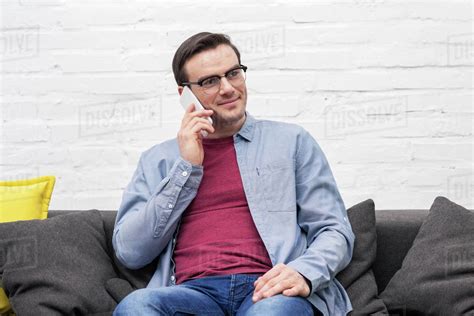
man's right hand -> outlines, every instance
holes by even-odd
[[[202,165],[204,157],[204,150],[202,144],[202,136],[200,132],[202,130],[206,130],[209,134],[214,133],[215,129],[207,119],[209,117],[213,114],[213,110],[194,111],[195,107],[193,103],[187,107],[184,117],[183,117],[180,130],[178,132],[178,141],[181,157],[194,165]]]

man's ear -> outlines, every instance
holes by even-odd
[[[178,86],[178,91],[179,95],[181,95],[183,91],[184,87],[182,86]]]

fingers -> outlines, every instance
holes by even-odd
[[[307,297],[310,293],[310,289],[303,276],[295,270],[283,264],[278,264],[262,276],[256,280],[254,284],[255,288],[252,300],[254,303],[262,299],[273,296],[280,293],[289,296],[302,296]]]
[[[209,133],[214,133],[215,131],[214,127],[212,126],[208,120],[203,118],[197,117],[194,118],[194,119],[189,122],[186,126],[182,127],[180,131],[178,133],[178,137],[182,139],[195,139],[196,135],[200,135],[200,131],[204,130],[205,131]]]
[[[195,104],[191,104],[186,108],[184,117],[183,117],[181,126],[184,127],[191,121],[196,117],[205,117],[203,118],[209,117],[213,114],[213,110],[195,110]]]
[[[215,129],[214,128],[210,123],[210,122],[205,119],[200,118],[191,122],[189,127],[191,134],[196,134],[200,132],[201,130],[205,130],[209,133],[214,133]]]
[[[292,280],[287,278],[283,275],[280,274],[280,275],[272,279],[262,287],[260,291],[254,294],[252,298],[253,301],[256,302],[262,299],[270,297],[281,293],[287,289],[292,286]]]
[[[283,295],[288,296],[298,296],[300,291],[301,290],[296,287],[296,286],[294,287],[293,287],[289,289],[284,290],[282,293]]]
[[[181,137],[191,138],[195,138],[198,133],[203,130],[209,133],[214,133],[215,129],[214,128],[207,118],[214,112],[211,110],[198,111],[194,111],[194,104],[191,104],[186,110],[185,114],[182,120],[181,128],[179,133]]]
[[[281,275],[285,268],[285,264],[278,264],[268,271],[262,276],[257,279],[254,283],[255,288],[254,293],[252,300],[255,302],[263,298],[268,297],[279,293],[284,290],[282,282],[286,275]]]
[[[281,273],[283,267],[282,264],[278,264],[268,271],[262,276],[257,279],[254,283],[255,288],[255,292],[257,292],[268,282],[272,279],[277,276]]]
[[[214,128],[207,118],[214,112],[211,110],[201,110],[195,111],[195,104],[190,104],[185,111],[180,128],[177,135],[180,153],[184,160],[188,161],[194,165],[202,165],[204,155],[204,151],[201,139],[207,134],[216,132]]]

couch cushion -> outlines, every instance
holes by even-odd
[[[353,308],[352,315],[365,315],[382,314],[387,312],[386,308],[382,300],[377,297],[378,291],[372,267],[376,257],[377,240],[375,224],[375,217],[374,202],[371,200],[367,200],[348,209],[348,215],[355,237],[355,241],[353,254],[351,262],[344,270],[339,273],[336,277],[346,289],[351,301]]]
[[[123,294],[130,289],[134,290],[146,287],[156,270],[156,266],[159,258],[157,258],[147,265],[142,268],[135,270],[128,269],[118,260],[113,249],[112,240],[113,233],[117,211],[111,210],[104,210],[100,212],[103,219],[105,232],[107,243],[107,248],[110,258],[112,258],[116,272],[120,278],[129,282],[129,284],[122,282],[116,282],[113,280],[107,283],[106,287],[110,294],[119,302],[121,297],[118,293]],[[49,211],[49,217],[53,217],[64,214],[83,212],[78,210],[63,211],[57,210]]]
[[[474,213],[454,203],[443,197],[437,197],[434,202],[426,219],[422,225],[411,248],[403,261],[401,269],[392,278],[381,296],[389,309],[395,313],[434,315],[461,315],[474,310],[474,261],[472,257],[474,246]]]
[[[117,276],[113,268],[112,263],[107,252],[107,245],[101,214],[97,211],[85,211],[53,217],[43,220],[34,220],[0,224],[0,250],[3,255],[0,269],[3,274],[3,284],[14,310],[20,315],[29,315],[34,311],[35,315],[64,315],[111,314],[117,304],[107,292],[105,288],[106,281]]]
[[[126,267],[119,261],[115,254],[112,243],[112,239],[115,220],[117,212],[102,212],[102,216],[104,220],[104,225],[108,244],[109,254],[113,261],[118,275],[121,278],[128,281],[133,288],[134,289],[138,289],[146,287],[156,270],[158,259],[158,257],[149,264],[139,269],[133,270]],[[123,289],[117,291],[124,293]],[[111,284],[115,285],[118,283],[113,283]]]
[[[377,256],[373,268],[374,274],[376,278],[379,291],[381,293],[395,273],[399,270],[405,257],[412,245],[421,225],[428,215],[428,210],[376,210],[376,217],[377,243]]]
[[[47,218],[50,201],[55,182],[55,176],[43,176],[35,178],[13,181],[0,181],[0,222],[10,222],[20,220],[43,219]],[[5,313],[11,309],[10,305],[3,288],[0,288],[0,313]]]
[[[43,219],[47,218],[49,205],[55,182],[55,176],[43,176],[35,178],[13,181],[0,181],[0,222],[10,222],[20,220]]]
[[[114,298],[116,302],[120,302],[121,301],[129,294],[134,291],[134,290],[128,281],[120,278],[113,278],[109,280],[108,280],[105,285],[107,292]]]

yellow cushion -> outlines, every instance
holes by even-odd
[[[55,182],[55,176],[44,176],[41,177],[30,179],[14,181],[0,181],[0,222],[10,222],[20,220],[43,219],[47,218],[48,209],[52,192]]]
[[[55,182],[55,176],[44,176],[36,178],[14,181],[0,181],[0,223],[22,220],[43,219],[47,218],[49,204]],[[0,287],[0,313],[4,313],[11,308],[4,290]]]

